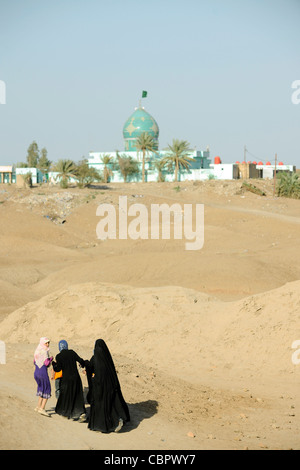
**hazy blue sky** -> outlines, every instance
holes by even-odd
[[[192,146],[200,150],[209,145],[212,158],[218,154],[224,163],[242,160],[245,144],[251,154],[248,159],[274,160],[276,152],[279,160],[300,166],[300,106],[292,103],[292,82],[300,79],[300,0],[67,0],[0,0],[0,79],[6,83],[6,104],[0,104],[0,164],[10,164],[25,160],[29,144],[35,139],[40,148],[47,147],[49,160],[55,161],[63,157],[77,161],[92,151],[108,151],[124,150],[122,130],[125,121],[137,105],[143,89],[148,91],[148,97],[142,101],[145,108],[156,120],[160,129],[159,148],[163,148],[175,138],[189,141]]]

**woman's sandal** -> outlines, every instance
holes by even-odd
[[[44,416],[50,417],[50,415],[45,409],[41,409],[41,408],[37,410],[38,412]]]

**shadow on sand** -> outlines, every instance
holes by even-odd
[[[147,401],[136,403],[128,403],[128,406],[131,420],[121,429],[120,433],[129,432],[137,428],[144,419],[148,419],[157,413],[158,402],[154,400],[147,400]]]
[[[100,184],[92,183],[88,185],[89,190],[90,189],[99,190],[113,190],[113,188],[108,186],[104,184]]]
[[[144,419],[148,419],[157,414],[158,402],[154,400],[148,400],[143,402],[135,403],[128,403],[128,406],[131,420],[119,431],[120,433],[129,432],[137,428]],[[86,413],[86,420],[83,422],[87,423],[89,415],[90,407],[87,403],[85,403]],[[50,416],[55,414],[55,407],[52,407],[49,411]],[[74,421],[78,421],[78,419],[74,419]]]

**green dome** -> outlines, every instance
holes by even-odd
[[[157,143],[158,148],[158,143],[159,129],[157,124],[153,117],[141,107],[136,108],[132,115],[128,118],[124,125],[123,130],[123,135],[125,142],[125,151],[136,151],[136,140],[143,132],[147,132],[149,134],[154,138]]]

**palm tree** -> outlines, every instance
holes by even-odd
[[[106,154],[102,156],[101,159],[104,164],[104,168],[103,173],[104,182],[107,183],[109,178],[112,174],[112,171],[107,165],[112,163],[113,157],[108,154]]]
[[[57,162],[57,163],[54,170],[58,172],[58,178],[60,178],[60,183],[61,187],[66,188],[71,177],[75,175],[76,171],[76,167],[75,163],[71,160],[67,159],[62,159]]]
[[[154,138],[154,137],[147,133],[148,132],[143,132],[136,140],[136,146],[137,150],[139,150],[143,152],[142,168],[142,182],[146,181],[145,180],[145,157],[146,151],[153,152],[157,154],[157,143]]]
[[[190,144],[186,141],[174,139],[172,145],[168,144],[168,148],[164,149],[170,152],[162,159],[165,164],[169,163],[170,164],[175,164],[175,175],[174,180],[178,182],[178,171],[180,167],[187,168],[191,165],[190,162],[194,160],[188,156],[192,151],[189,147]]]
[[[160,182],[164,182],[165,180],[165,178],[163,174],[163,170],[166,164],[167,163],[162,160],[164,159],[159,159],[161,160],[157,160],[154,162],[154,166],[158,173],[158,177],[157,181]]]
[[[125,184],[127,182],[127,178],[134,175],[137,175],[139,172],[138,162],[130,156],[125,155],[127,154],[122,154],[120,155],[118,151],[116,153],[117,157],[117,161],[114,167],[121,171]]]

